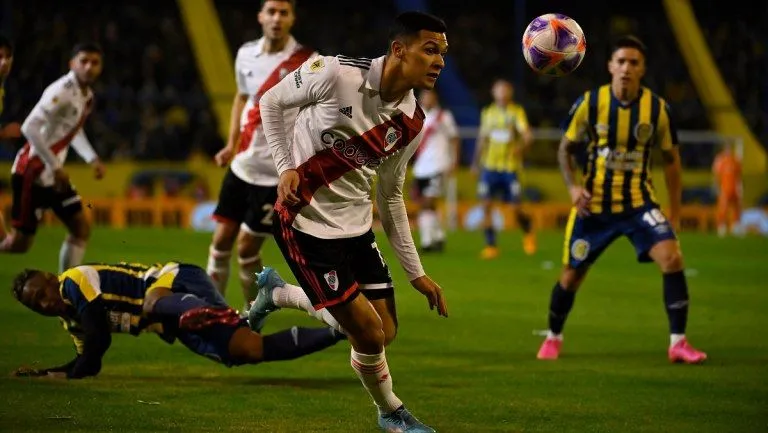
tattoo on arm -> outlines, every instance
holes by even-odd
[[[565,138],[563,138],[558,149],[558,162],[564,180],[567,186],[569,187],[573,185],[575,181],[573,162],[573,154],[576,149],[576,144]]]

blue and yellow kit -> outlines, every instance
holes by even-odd
[[[647,88],[642,87],[637,98],[628,104],[621,103],[607,84],[583,94],[574,104],[564,125],[565,137],[573,143],[586,143],[586,163],[583,168],[583,186],[592,195],[589,207],[591,215],[587,217],[578,217],[574,208],[568,221],[563,257],[564,263],[576,267],[593,263],[606,247],[621,235],[627,236],[634,245],[639,261],[649,261],[648,252],[653,245],[662,240],[675,238],[674,232],[659,208],[651,178],[652,150],[657,147],[664,151],[671,151],[678,145],[677,132],[667,103]]]

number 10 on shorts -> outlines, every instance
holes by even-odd
[[[667,221],[665,217],[659,209],[655,208],[645,212],[642,217],[643,221],[647,223],[650,227],[654,227],[660,224],[665,224]]]

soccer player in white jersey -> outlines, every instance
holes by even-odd
[[[70,71],[47,87],[38,102],[23,123],[21,129],[28,142],[18,152],[12,167],[12,230],[0,243],[0,252],[11,253],[24,253],[31,247],[42,213],[50,208],[64,224],[69,232],[61,247],[59,258],[59,273],[82,263],[87,242],[90,236],[90,225],[84,215],[80,197],[73,187],[63,166],[71,145],[82,158],[93,167],[96,180],[104,177],[105,169],[82,128],[92,109],[94,96],[91,86],[100,76],[102,69],[102,51],[96,44],[84,43],[74,46],[69,64]]]
[[[432,89],[443,67],[447,44],[445,23],[434,16],[419,12],[406,12],[397,17],[390,35],[387,55],[374,59],[324,56],[309,60],[260,98],[264,129],[280,176],[276,214],[275,239],[291,269],[315,309],[326,308],[346,332],[352,346],[350,363],[378,408],[378,424],[384,431],[434,432],[409,413],[394,392],[383,347],[395,337],[397,324],[392,281],[371,229],[373,216],[372,187],[374,176],[378,175],[377,208],[387,236],[412,285],[427,297],[430,308],[436,308],[441,316],[447,316],[447,308],[440,287],[425,274],[411,234],[402,192],[408,162],[418,147],[425,118],[412,89]],[[285,112],[300,107],[292,140],[285,126]]]
[[[460,138],[454,117],[450,111],[440,106],[437,92],[433,90],[423,90],[419,95],[419,104],[425,111],[426,115],[421,143],[414,157],[415,161],[412,170],[414,178],[419,206],[418,223],[421,247],[423,252],[442,251],[444,247],[445,233],[436,209],[437,201],[444,193],[444,186],[448,176],[454,172],[459,160]]]
[[[12,68],[14,51],[13,46],[10,40],[0,34],[0,115],[2,115],[4,108],[5,86],[5,82]],[[20,125],[16,122],[11,122],[7,124],[0,124],[0,139],[14,139],[21,137]],[[5,238],[6,232],[4,215],[2,209],[0,209],[0,241]]]
[[[225,293],[228,280],[233,246],[236,240],[240,280],[246,305],[255,298],[254,285],[255,272],[262,270],[260,252],[265,239],[272,234],[273,207],[277,197],[278,176],[262,129],[259,99],[264,93],[316,52],[298,44],[290,32],[295,20],[293,0],[263,0],[258,20],[262,27],[263,35],[260,39],[246,43],[239,48],[235,63],[237,90],[232,106],[229,136],[227,144],[215,157],[217,164],[224,166],[232,160],[221,186],[217,207],[214,212],[214,218],[217,222],[209,252],[207,271],[221,293]],[[298,108],[286,116],[286,125],[292,128]]]

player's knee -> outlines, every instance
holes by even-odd
[[[682,253],[676,249],[671,251],[667,252],[659,257],[657,261],[660,268],[663,273],[668,273],[681,271],[683,268],[683,260]]]
[[[384,325],[382,330],[384,334],[384,341],[383,346],[387,346],[393,342],[396,337],[398,328],[397,323],[389,322]]]
[[[563,270],[560,277],[560,284],[563,289],[567,291],[576,292],[579,288],[586,274],[587,269],[583,268],[577,269],[566,266]]]
[[[173,294],[171,290],[164,287],[157,287],[146,294],[144,299],[142,308],[145,315],[153,313],[156,304],[158,300],[164,297]]]
[[[263,242],[263,239],[250,235],[246,236],[240,236],[238,240],[237,246],[237,250],[238,256],[242,259],[251,259],[254,257],[258,256]]]
[[[78,218],[74,224],[72,224],[70,235],[74,240],[79,241],[83,243],[87,242],[90,238],[91,234],[91,227],[89,222],[84,218]]]
[[[353,335],[351,335],[351,339],[354,344],[356,351],[364,353],[377,353],[381,351],[385,345],[386,340],[386,336],[383,325],[380,319],[376,317],[359,324]]]

